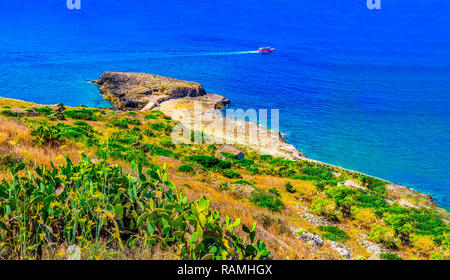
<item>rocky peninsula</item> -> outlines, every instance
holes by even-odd
[[[92,82],[98,85],[103,96],[117,108],[121,110],[159,110],[176,120],[186,125],[197,127],[212,139],[234,144],[248,146],[262,153],[294,160],[305,156],[292,145],[287,143],[279,132],[270,130],[253,122],[227,117],[218,110],[226,107],[231,102],[226,98],[217,94],[208,94],[200,83],[175,79],[152,74],[138,73],[105,72],[98,80]],[[194,111],[196,102],[200,102],[202,107],[202,118],[194,118]],[[179,114],[183,110],[188,114]],[[251,135],[251,130],[256,135]]]

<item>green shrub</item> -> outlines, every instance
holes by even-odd
[[[155,137],[155,135],[152,130],[148,129],[147,128],[144,132],[144,136],[145,135],[149,137]]]
[[[151,128],[158,131],[163,130],[166,126],[166,124],[161,122],[156,122],[158,123],[154,123],[150,124]]]
[[[403,244],[408,245],[409,245],[410,241],[410,234],[413,233],[414,227],[414,221],[412,220],[410,215],[406,214],[385,214],[383,219],[387,222],[386,223],[392,226],[396,233],[400,238]]]
[[[187,160],[195,162],[201,165],[205,168],[210,169],[216,168],[217,169],[228,169],[231,167],[231,163],[227,161],[220,160],[219,158],[212,156],[196,155],[194,155],[187,158],[189,159]]]
[[[302,172],[315,180],[332,180],[334,176],[333,175],[329,169],[321,165],[316,165],[312,166],[309,166],[302,170]]]
[[[265,161],[269,161],[273,159],[273,156],[271,155],[262,155],[260,156],[261,160]]]
[[[165,139],[161,139],[160,141],[160,145],[167,148],[174,148],[175,146],[172,141],[173,140]]]
[[[324,191],[327,185],[326,181],[322,181],[324,180],[320,181],[316,181],[314,185],[315,185],[315,188],[319,191]]]
[[[359,178],[365,187],[366,187],[370,190],[378,194],[379,195],[384,195],[386,191],[385,185],[388,183],[379,179],[364,175],[360,174],[359,177]]]
[[[111,122],[113,125],[122,129],[127,129],[129,125],[135,125],[137,126],[141,124],[141,122],[140,120],[127,117],[126,117],[122,119],[114,118]]]
[[[94,121],[97,119],[93,110],[85,109],[81,109],[79,110],[65,110],[63,114],[67,117],[74,119],[81,120],[89,120]]]
[[[60,128],[56,126],[54,126],[47,124],[42,124],[44,125],[39,125],[35,126],[35,128],[30,131],[30,135],[33,136],[33,139],[37,144],[42,145],[44,144],[60,142],[62,139],[62,133]]]
[[[225,190],[223,191],[229,190],[229,186],[228,183],[224,182],[220,184],[219,187],[220,190]]]
[[[339,212],[336,204],[333,200],[324,198],[315,198],[309,209],[310,212],[317,215],[322,216],[329,220],[333,221],[337,221],[339,217]]]
[[[237,159],[236,155],[235,155],[231,153],[221,152],[221,154],[226,158],[224,159],[233,160],[237,160]]]
[[[288,166],[294,162],[290,160],[286,160],[282,158],[275,158],[273,159],[269,162],[270,165],[275,166]]]
[[[253,175],[257,174],[261,173],[260,172],[259,168],[253,165],[251,166],[249,166],[246,168],[249,173]]]
[[[269,189],[268,192],[278,197],[280,197],[280,193],[279,192],[276,188],[273,187]]]
[[[114,159],[118,159],[126,161],[130,161],[133,160],[147,166],[152,166],[148,159],[147,154],[139,150],[133,150],[131,147],[120,144],[115,139],[111,139],[111,140],[99,146],[96,152],[97,156],[102,159],[107,160],[111,158]]]
[[[244,158],[241,159],[236,161],[236,165],[237,164],[243,167],[250,167],[254,166],[254,161],[250,159]]]
[[[388,206],[388,204],[385,199],[381,196],[376,194],[372,194],[360,191],[358,191],[355,196],[356,198],[355,204],[360,207],[369,208],[379,209],[384,208]]]
[[[178,171],[186,173],[195,174],[195,170],[194,169],[191,165],[187,164],[183,164],[185,165],[181,165],[178,167]]]
[[[285,190],[289,193],[295,193],[296,191],[290,182],[286,182],[285,185]]]
[[[144,145],[143,146],[143,152],[149,153],[152,155],[166,156],[167,157],[177,158],[179,155],[174,153],[174,152],[165,148],[150,144],[146,144]]]
[[[443,241],[444,233],[450,233],[450,226],[446,225],[444,221],[439,217],[437,213],[433,213],[430,209],[421,208],[423,209],[411,209],[410,212],[411,221],[413,221],[414,226],[413,230],[415,234],[424,235],[429,235],[434,237],[438,242]]]
[[[91,126],[87,123],[83,121],[75,121],[73,124],[73,125],[78,126],[86,127],[90,127]]]
[[[16,112],[9,110],[3,110],[1,113],[1,115],[9,117],[17,117],[19,114]]]
[[[242,178],[242,175],[237,171],[230,169],[224,169],[222,172],[224,176],[228,178],[235,179]]]
[[[396,248],[397,244],[397,240],[395,232],[393,228],[391,227],[379,225],[376,225],[372,227],[371,231],[368,236],[368,239],[391,248]]]
[[[402,258],[395,254],[391,253],[381,253],[380,255],[380,259],[387,260],[403,260]]]
[[[66,119],[64,115],[64,114],[59,113],[54,116],[57,120],[66,120]]]
[[[161,131],[162,132],[166,135],[170,135],[173,129],[174,128],[170,125],[163,122],[158,122],[156,123],[151,123],[150,126],[153,130],[157,131]]]
[[[354,196],[355,192],[354,190],[346,186],[342,185],[341,186],[333,187],[334,188],[329,188],[326,192],[329,196],[333,198],[336,203],[345,217],[350,217],[351,215],[351,206],[354,204],[355,200]]]
[[[43,114],[48,115],[52,114],[55,112],[49,107],[38,107],[40,108],[36,108],[35,111]]]
[[[116,127],[118,127],[122,129],[127,129],[128,127],[128,123],[126,121],[122,120],[112,120],[111,123]]]
[[[319,230],[326,232],[321,236],[327,239],[329,239],[333,241],[345,242],[349,237],[349,236],[346,232],[339,228],[335,226],[319,226]]]
[[[138,126],[141,125],[141,121],[138,119],[127,117],[126,117],[123,119],[121,120],[123,121],[130,125],[134,125]]]
[[[263,190],[257,189],[251,193],[250,200],[252,203],[259,207],[264,207],[272,211],[280,211],[284,206],[283,202],[277,197],[274,195],[270,193],[264,192]]]
[[[232,183],[235,184],[245,184],[249,185],[254,186],[254,184],[245,180],[238,180]]]
[[[81,128],[67,125],[58,125],[56,126],[61,132],[62,139],[63,138],[71,140],[77,140],[81,138],[86,137],[88,136],[88,132],[85,130]]]
[[[147,116],[146,114],[144,118],[148,120],[157,119],[158,117],[157,116],[152,114],[148,114]]]

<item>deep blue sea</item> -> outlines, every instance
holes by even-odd
[[[381,0],[382,10],[368,10],[365,0],[294,0],[224,1],[202,0],[191,1],[127,0],[81,0],[81,10],[68,10],[65,0],[0,0],[0,96],[48,104],[63,102],[68,105],[111,106],[102,99],[95,86],[85,81],[99,78],[104,70],[146,72],[201,82],[208,92],[221,94],[231,99],[233,108],[280,109],[280,128],[290,141],[309,157],[373,175],[431,194],[442,207],[450,207],[450,0]],[[277,48],[271,55],[245,53],[267,45]]]

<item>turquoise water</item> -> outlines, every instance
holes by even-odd
[[[449,85],[450,81],[450,2],[443,0],[426,1],[382,0],[382,10],[367,10],[365,0],[327,1],[198,1],[108,1],[82,0],[82,10],[67,10],[65,0],[29,1],[0,1],[0,96],[50,104],[62,102],[67,105],[110,106],[99,94],[97,88],[85,81],[99,78],[104,70],[147,72],[201,82],[208,92],[221,94],[231,99],[233,108],[280,109],[280,127],[289,140],[309,157],[384,178],[430,194],[444,207],[450,208],[450,110]],[[254,50],[266,44],[276,48],[276,53],[269,55],[254,54]]]

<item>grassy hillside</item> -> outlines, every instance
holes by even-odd
[[[238,147],[246,156],[239,160],[229,153],[218,159],[216,153],[220,145],[174,145],[170,139],[170,132],[176,123],[160,112],[125,112],[102,109],[72,108],[57,106],[44,106],[8,99],[0,99],[0,259],[56,259],[67,258],[74,245],[80,247],[82,259],[344,259],[448,259],[450,255],[450,229],[447,223],[448,213],[429,204],[420,203],[429,207],[407,207],[401,200],[420,200],[422,197],[394,197],[386,187],[387,182],[334,167],[306,161],[290,161],[261,154],[245,147]]]

